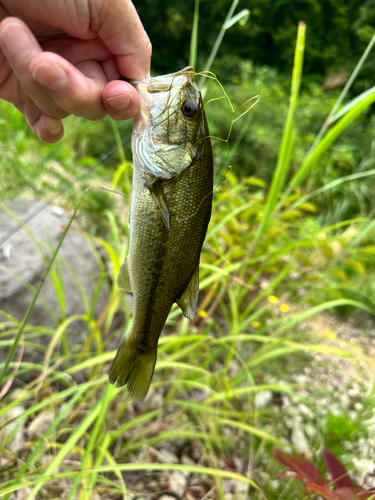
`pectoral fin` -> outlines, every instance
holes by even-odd
[[[181,296],[178,300],[177,303],[183,312],[184,316],[189,319],[193,319],[196,315],[197,305],[199,293],[199,264],[195,270],[191,279],[188,285]]]
[[[120,269],[117,279],[117,286],[124,291],[132,293],[129,274],[127,262],[127,258],[126,258]]]
[[[162,185],[158,180],[151,185],[147,185],[151,195],[155,202],[162,216],[164,222],[168,230],[170,226],[169,220],[169,216],[170,216],[166,198],[163,190]]]

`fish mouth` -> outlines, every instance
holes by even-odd
[[[140,95],[141,101],[140,110],[134,119],[134,129],[141,133],[144,131],[151,116],[149,110],[152,100],[152,94],[171,91],[175,88],[177,93],[190,82],[193,82],[194,72],[193,67],[189,66],[177,72],[155,77],[150,77],[143,80],[128,80],[135,88]]]

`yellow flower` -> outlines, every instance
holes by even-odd
[[[207,317],[207,313],[203,310],[202,309],[199,313],[199,316],[203,318],[206,318]]]
[[[253,321],[251,324],[252,327],[255,328],[259,328],[261,327],[261,323],[258,321]]]
[[[290,312],[289,311],[290,309],[288,305],[286,304],[281,304],[279,307],[280,311],[284,313]]]
[[[278,302],[278,298],[276,296],[272,295],[271,294],[268,298],[269,301],[274,304]]]
[[[326,330],[325,333],[325,334],[329,339],[333,339],[335,338],[335,334],[330,330]]]

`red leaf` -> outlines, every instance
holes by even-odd
[[[363,497],[359,495],[361,495],[362,489],[356,486],[353,486],[349,487],[342,487],[335,490],[335,491],[338,495],[339,500],[357,500],[360,498],[370,498],[367,496]]]
[[[235,467],[234,462],[228,459],[224,459],[224,462],[226,466],[227,467],[231,469],[234,469]]]
[[[316,492],[325,499],[328,500],[342,500],[341,498],[337,496],[335,491],[329,489],[327,486],[318,484],[310,483],[306,484],[306,490],[311,490]]]
[[[357,498],[360,499],[371,499],[371,500],[375,499],[375,488],[370,488],[372,489],[366,490],[361,489],[357,494]]]
[[[278,461],[287,467],[297,475],[301,479],[306,483],[315,483],[325,485],[326,481],[324,477],[318,470],[310,460],[301,455],[295,454],[291,454],[285,453],[275,448],[275,455]]]
[[[332,477],[334,483],[337,488],[349,487],[353,486],[353,482],[351,480],[345,467],[335,455],[329,450],[325,448],[323,452],[323,458],[329,472]]]

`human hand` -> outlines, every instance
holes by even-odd
[[[147,35],[130,0],[52,0],[0,0],[0,98],[8,101],[17,107],[26,118],[30,126],[43,141],[53,143],[61,139],[64,134],[62,119],[71,114],[93,120],[100,120],[107,114],[117,121],[132,118],[138,112],[140,104],[139,96],[133,86],[119,79],[123,76],[130,79],[145,79],[150,69],[151,45]]]

